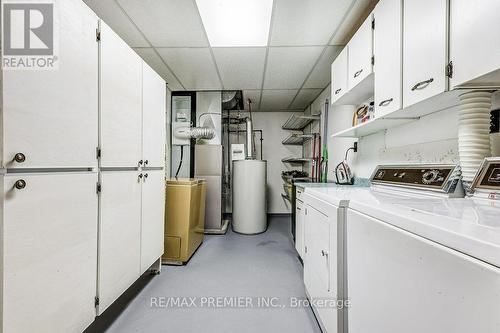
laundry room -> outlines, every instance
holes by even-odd
[[[349,333],[500,333],[500,39],[499,0],[1,0],[1,38],[0,122],[1,136],[0,333],[68,332]]]

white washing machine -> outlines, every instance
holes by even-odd
[[[459,194],[456,177],[451,167],[435,166],[420,166],[378,167],[372,177],[372,190],[352,193],[346,215],[346,296],[350,301],[346,327],[349,333],[441,333],[445,332],[462,333],[500,333],[500,200],[500,159],[488,159],[474,180],[475,192],[471,198],[449,198],[449,193]]]

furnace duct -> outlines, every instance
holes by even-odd
[[[210,140],[214,138],[215,136],[215,131],[213,128],[203,127],[179,127],[181,128],[177,128],[174,135],[178,138],[181,139],[192,139],[190,138],[199,139],[203,139]]]
[[[484,91],[471,91],[460,95],[458,138],[459,156],[464,184],[467,188],[472,181],[481,163],[485,157],[491,156],[490,139],[490,116],[492,92]]]

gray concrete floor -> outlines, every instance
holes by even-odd
[[[205,241],[186,266],[163,266],[161,275],[155,276],[144,276],[134,285],[85,331],[87,332],[175,332],[242,333],[251,332],[274,333],[281,332],[314,333],[320,331],[311,309],[305,306],[295,307],[294,299],[305,300],[305,292],[302,278],[303,270],[295,252],[290,233],[290,217],[270,217],[270,224],[266,233],[253,236],[240,235],[230,231],[224,236],[206,236]],[[211,302],[235,302],[233,307],[210,303]],[[181,307],[174,305],[172,301],[184,302]]]

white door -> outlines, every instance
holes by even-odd
[[[304,262],[304,282],[310,298],[316,300],[334,301],[336,297],[335,293],[337,280],[334,275],[336,274],[337,268],[333,266],[337,261],[336,241],[331,239],[331,220],[326,214],[317,210],[307,204],[307,211],[305,217],[305,238],[306,250]],[[320,307],[314,308],[327,332],[336,332],[338,325],[338,315],[336,309],[330,306],[326,307]],[[331,246],[331,243],[336,245]]]
[[[402,4],[402,0],[381,0],[375,8],[374,13],[375,22],[374,39],[374,51],[376,72],[375,77],[375,114],[377,118],[402,108]]]
[[[450,83],[452,88],[474,80],[471,84],[478,85],[493,85],[498,87],[500,84],[500,41],[498,37],[498,31],[500,31],[500,21],[497,16],[500,11],[500,1],[496,0],[482,0],[480,3],[468,0],[450,0],[450,59],[453,63],[454,70]],[[485,75],[494,71],[491,75]]]
[[[96,294],[97,244],[97,196],[96,189],[97,173],[73,173],[23,174],[10,174],[3,177],[3,261],[2,265],[3,283],[3,309],[2,332],[81,332],[95,319],[94,299]]]
[[[155,261],[161,257],[164,251],[164,228],[165,194],[165,177],[163,169],[153,171],[144,171],[142,190],[142,208],[141,231],[141,273],[147,270]]]
[[[101,179],[102,191],[100,195],[99,249],[98,262],[98,295],[99,299],[98,314],[100,314],[112,303],[134,282],[140,277],[141,211],[141,191],[142,179],[137,171],[106,171],[101,173]]]
[[[166,82],[148,65],[143,62],[143,118],[142,133],[143,137],[142,148],[142,153],[144,165],[150,167],[164,167],[165,159],[166,133]]]
[[[59,38],[58,70],[6,70],[2,71],[3,97],[3,166],[7,168],[46,168],[97,167],[96,150],[97,145],[98,117],[98,45],[96,40],[97,16],[81,1],[58,1],[55,14],[59,17],[60,26],[57,30]]]
[[[348,60],[348,89],[351,90],[368,76],[373,73],[372,59],[373,53],[373,39],[372,18],[370,14],[357,31],[348,44],[349,51]]]
[[[347,92],[348,84],[348,47],[346,46],[340,53],[337,57],[332,64],[331,69],[331,93],[332,103],[334,103]]]
[[[100,26],[101,31],[100,52],[100,136],[102,153],[101,160],[101,167],[131,167],[138,166],[141,159],[142,147],[142,60],[114,31],[101,21]]]
[[[296,201],[295,224],[295,247],[300,258],[304,259],[304,206],[302,202],[300,201]]]
[[[407,107],[448,90],[448,79],[446,75],[446,67],[448,63],[448,0],[404,0],[403,29],[403,106]]]
[[[500,269],[486,264],[480,261],[360,213],[349,210],[347,217],[347,266],[348,292],[351,303],[348,316],[348,332],[353,333],[380,332],[389,333],[440,333],[444,332],[465,333],[475,332],[496,333],[500,325]]]

